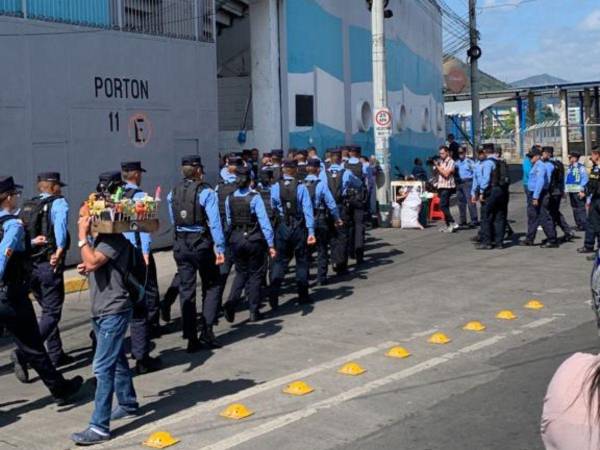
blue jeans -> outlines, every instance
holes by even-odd
[[[94,411],[89,425],[106,433],[110,430],[109,424],[112,407],[112,401],[113,393],[116,393],[118,404],[128,411],[135,411],[138,407],[136,395],[133,385],[132,378],[124,347],[124,340],[131,318],[131,311],[97,318],[92,321],[97,340],[97,346],[93,361],[93,371],[97,381],[94,404]]]

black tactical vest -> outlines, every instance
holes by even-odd
[[[226,212],[225,211],[225,202],[228,196],[229,197],[238,187],[235,182],[231,183],[220,182],[218,185],[217,193],[219,204],[219,210],[221,218],[222,223],[225,223]]]
[[[181,182],[173,189],[172,196],[172,208],[175,226],[180,227],[201,226],[206,228],[207,220],[206,213],[203,207],[199,204],[198,197],[201,192],[205,189],[207,185],[201,182],[186,179]]]
[[[273,179],[272,184],[274,184],[280,181],[282,177],[281,166],[272,166],[273,172]]]
[[[300,164],[296,167],[298,167],[297,171],[297,175],[296,178],[300,181],[304,181],[306,177],[308,174],[307,169],[307,165],[305,164]]]
[[[229,198],[229,206],[231,217],[231,223],[233,228],[251,228],[256,226],[258,222],[256,215],[251,212],[251,204],[252,200],[256,194],[252,193],[245,196],[237,196],[231,195]]]
[[[299,218],[297,195],[298,181],[295,179],[291,180],[279,180],[280,198],[286,220]]]
[[[588,183],[586,187],[586,191],[587,195],[592,195],[595,199],[600,197],[600,166],[594,165],[590,173]]]
[[[19,215],[29,236],[36,237],[41,235],[45,236],[47,240],[47,244],[35,247],[35,253],[31,256],[37,260],[46,259],[57,250],[56,241],[51,218],[51,211],[53,202],[64,197],[59,195],[55,195],[44,198],[37,196],[24,203]],[[67,244],[65,250],[66,251],[70,245],[70,236],[67,232]]]
[[[24,242],[26,250],[18,252],[13,250],[13,252],[7,262],[2,280],[0,280],[0,286],[15,285],[26,283],[30,279],[32,268],[30,253],[30,237],[26,229],[25,230]],[[6,215],[0,218],[0,241],[2,241],[4,237],[4,223],[13,219],[18,219],[18,217],[11,215]]]
[[[343,182],[343,170],[335,172],[327,171],[328,185],[329,189],[331,192],[337,204],[342,204]]]
[[[352,163],[346,162],[345,167],[346,170],[348,170],[361,180],[363,180],[364,176],[363,175],[363,168],[362,163],[358,162],[359,163]]]
[[[274,210],[272,206],[271,197],[271,192],[269,187],[258,186],[256,189],[263,201],[269,220],[273,221],[275,217]]]

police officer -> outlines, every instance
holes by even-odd
[[[281,179],[282,175],[282,167],[283,157],[284,153],[282,149],[273,149],[271,152],[271,162],[272,162],[271,166],[273,170],[273,182],[277,182]]]
[[[470,240],[476,244],[481,242],[481,237],[482,229],[481,224],[485,221],[486,205],[480,202],[480,197],[482,193],[480,186],[483,175],[482,171],[483,165],[487,158],[485,151],[481,147],[477,152],[477,161],[474,167],[472,188],[471,191],[471,203],[475,205],[480,204],[480,226],[478,234]]]
[[[348,262],[348,237],[349,227],[347,221],[351,214],[348,212],[347,197],[348,193],[362,188],[362,183],[360,179],[353,174],[350,170],[346,170],[342,164],[342,149],[338,148],[330,149],[330,165],[326,170],[320,172],[320,177],[323,182],[326,183],[337,205],[343,225],[330,230],[331,261],[333,270],[339,275],[346,273]]]
[[[334,227],[340,227],[344,224],[341,219],[337,204],[329,188],[327,181],[323,181],[319,176],[321,169],[321,163],[319,159],[312,159],[308,160],[307,175],[304,182],[312,201],[315,218],[315,228],[317,243],[317,285],[324,286],[328,284],[327,276],[329,261],[329,253],[330,229]]]
[[[300,149],[295,152],[294,159],[298,162],[297,177],[299,181],[304,181],[308,173],[307,170],[308,164],[307,160],[308,156],[308,151],[305,149]]]
[[[55,367],[71,364],[75,360],[64,352],[58,326],[61,318],[65,294],[63,273],[64,269],[64,256],[69,247],[70,239],[68,232],[68,218],[69,206],[66,200],[62,195],[61,189],[66,186],[60,179],[60,174],[56,172],[45,172],[38,175],[37,179],[38,195],[23,205],[20,215],[31,238],[33,267],[31,282],[31,289],[42,310],[41,315],[38,322],[42,338],[46,343],[48,354]]]
[[[224,315],[226,320],[231,323],[235,321],[235,311],[244,290],[248,299],[250,314],[250,322],[260,321],[261,317],[259,310],[262,288],[261,284],[267,269],[267,247],[271,257],[276,258],[273,230],[262,197],[255,191],[250,188],[250,174],[248,169],[244,167],[238,167],[236,172],[238,189],[226,198],[226,219],[231,231],[229,242],[234,258],[236,269],[236,273],[228,300],[224,305]]]
[[[364,239],[365,235],[364,216],[368,198],[368,192],[367,181],[368,173],[360,160],[361,151],[361,147],[357,145],[347,146],[349,159],[345,164],[345,169],[351,172],[356,178],[360,180],[360,187],[351,187],[345,192],[346,200],[345,217],[343,217],[344,222],[348,224],[348,245],[350,257],[356,259],[356,264],[362,264],[364,257]]]
[[[531,161],[533,165],[529,175],[527,198],[527,208],[528,228],[526,239],[520,242],[520,245],[527,246],[533,246],[538,225],[541,225],[548,240],[540,246],[544,248],[557,248],[558,244],[555,225],[551,217],[549,209],[549,194],[548,190],[550,183],[549,174],[545,164],[541,159],[542,153],[540,148],[534,146],[530,152]]]
[[[587,226],[584,241],[584,246],[577,251],[580,253],[593,253],[598,238],[600,234],[600,147],[593,147],[590,158],[592,162],[592,167],[586,187],[587,205],[588,209]]]
[[[473,228],[479,225],[478,220],[477,207],[475,203],[471,202],[471,193],[473,185],[474,172],[475,168],[475,162],[467,156],[465,147],[461,147],[458,151],[458,159],[455,164],[458,176],[457,183],[457,196],[460,219],[459,226],[464,228],[469,226]],[[468,208],[470,219],[470,224],[467,223],[467,210]]]
[[[217,195],[203,180],[203,168],[200,156],[192,155],[182,158],[182,169],[183,179],[168,195],[169,209],[171,220],[175,227],[174,256],[180,278],[180,298],[184,339],[188,340],[187,353],[194,353],[201,349],[203,345],[212,348],[217,348],[221,345],[214,336],[213,327],[217,315],[219,303],[219,266],[225,262],[225,242],[219,212]],[[196,288],[197,274],[199,272],[205,294],[203,301],[203,321],[200,337],[198,335],[196,300]]]
[[[296,277],[299,301],[301,303],[307,303],[311,301],[308,291],[308,245],[316,244],[314,225],[314,215],[309,193],[304,185],[297,180],[297,160],[285,160],[283,166],[283,178],[271,187],[271,197],[273,206],[279,214],[279,223],[277,228],[275,242],[277,255],[274,261],[271,273],[271,290],[269,301],[272,309],[276,309],[279,304],[279,297],[282,282],[291,259],[295,256],[296,264]]]
[[[564,165],[559,161],[554,158],[554,148],[551,146],[544,146],[542,149],[542,159],[546,165],[550,181],[549,190],[549,210],[555,225],[563,230],[564,234],[562,241],[567,242],[573,240],[575,236],[565,218],[560,209],[561,202],[565,192],[565,186]]]
[[[154,358],[150,356],[150,342],[151,338],[160,336],[159,319],[159,307],[160,301],[156,265],[151,249],[152,239],[150,233],[144,232],[128,232],[123,234],[136,248],[142,252],[147,271],[147,276],[145,284],[145,295],[143,305],[136,305],[130,326],[131,332],[131,352],[136,362],[136,373],[141,374],[148,373],[159,369],[163,366],[159,357]],[[124,197],[135,201],[143,199],[147,194],[141,189],[142,174],[146,172],[140,161],[127,161],[121,163],[121,168],[124,185]]]
[[[565,181],[565,191],[569,196],[570,204],[573,211],[573,215],[578,231],[585,231],[587,226],[586,207],[585,209],[586,199],[585,190],[589,179],[587,171],[584,165],[579,162],[581,156],[580,152],[572,151],[569,154],[569,165],[566,172]]]
[[[485,214],[481,225],[480,244],[477,248],[482,250],[486,250],[496,248],[503,248],[503,242],[506,218],[504,205],[505,203],[504,178],[506,171],[505,163],[497,158],[493,148],[485,148],[486,160],[481,163],[481,175],[478,179],[477,184],[477,188],[479,192],[479,200],[485,207]]]
[[[27,253],[28,246],[25,240],[25,231],[22,223],[15,215],[22,186],[15,184],[13,177],[0,175],[0,323],[12,333],[18,351],[11,354],[16,376],[22,382],[29,382],[27,366],[32,366],[51,393],[56,402],[64,405],[80,388],[84,380],[79,376],[66,381],[52,363],[44,346],[32,304],[28,297],[29,277],[31,270],[31,262]]]

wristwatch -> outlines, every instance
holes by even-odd
[[[87,245],[88,245],[88,241],[86,240],[79,240],[78,243],[78,248],[80,249]]]

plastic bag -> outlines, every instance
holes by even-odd
[[[403,201],[401,211],[401,229],[421,229],[423,228],[419,221],[419,216],[422,204],[421,198],[418,192],[413,190],[408,194],[407,198]]]

